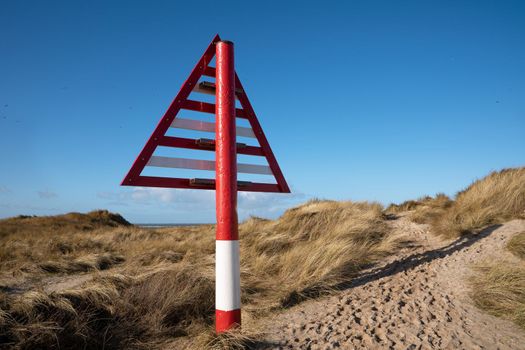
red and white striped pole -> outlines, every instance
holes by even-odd
[[[240,264],[239,251],[237,205],[237,170],[236,147],[235,89],[234,50],[233,42],[221,41],[216,44],[216,214],[217,218],[216,237],[216,332],[220,333],[241,324],[240,297]]]

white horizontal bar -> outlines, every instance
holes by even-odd
[[[182,168],[200,170],[204,170],[215,171],[215,161],[201,160],[181,158],[177,158],[158,156],[152,156],[148,162],[147,166],[163,167],[168,168]]]
[[[174,118],[176,119],[172,122],[171,127],[175,128],[193,130],[215,133],[215,123],[206,122],[194,120],[179,118]]]
[[[199,84],[196,84],[193,89],[192,91],[198,93],[199,93],[210,95],[214,95],[215,97],[216,93],[215,87],[213,84],[213,88],[207,87],[203,87]],[[235,98],[238,100],[237,94],[235,94]]]
[[[181,168],[199,170],[215,171],[215,161],[178,158],[159,156],[152,156],[146,165],[149,166],[171,168]],[[258,174],[267,175],[273,175],[270,166],[262,165],[239,163],[237,165],[237,172],[240,173]]]
[[[215,131],[215,123],[201,121],[181,118],[175,118],[175,119],[170,126],[175,128],[200,131],[214,133]],[[245,137],[256,138],[256,137],[252,129],[247,127],[240,127],[236,127],[236,132],[237,136]]]
[[[270,166],[260,165],[248,164],[242,163],[238,163],[237,166],[237,172],[243,173],[258,174],[269,175],[273,175],[273,171],[272,173]]]

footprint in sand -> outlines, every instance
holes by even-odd
[[[470,272],[469,267],[471,263],[488,257],[503,249],[506,237],[525,228],[525,220],[516,220],[478,238],[466,247],[463,243],[440,242],[430,235],[424,225],[415,224],[402,217],[391,222],[398,227],[418,233],[419,240],[412,245],[418,247],[407,252],[395,262],[373,270],[363,272],[363,281],[331,297],[306,302],[280,314],[266,326],[267,338],[258,348],[265,349],[404,349],[524,349],[525,333],[512,323],[483,313],[471,305],[465,283]]]

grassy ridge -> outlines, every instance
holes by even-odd
[[[386,213],[394,214],[398,214],[403,212],[407,213],[409,219],[417,223],[424,224],[430,223],[437,218],[440,217],[453,205],[454,201],[444,194],[440,193],[434,197],[426,196],[416,200],[408,200],[398,205],[396,204],[392,204],[386,209]]]
[[[466,233],[475,232],[490,225],[501,223],[517,218],[525,218],[525,168],[516,168],[514,169],[506,169],[492,173],[481,179],[474,182],[465,189],[457,193],[453,200],[443,194],[438,194],[434,197],[427,196],[419,199],[406,201],[400,204],[392,204],[386,209],[387,213],[397,214],[402,212],[415,222],[428,224],[432,225],[432,233],[448,238],[454,238]]]
[[[96,210],[86,214],[76,213],[71,213],[55,216],[45,216],[41,217],[22,215],[16,217],[0,220],[0,237],[8,236],[12,234],[23,235],[30,233],[47,235],[53,232],[61,233],[66,230],[75,231],[89,231],[98,228],[102,228],[122,226],[132,226],[129,222],[124,219],[121,215],[112,213],[106,210]]]
[[[0,233],[6,223],[10,231],[0,236],[0,274],[5,282],[14,276],[12,285],[4,283],[0,301],[0,342],[14,348],[73,348],[81,344],[88,349],[105,347],[127,349],[229,347],[242,344],[250,334],[250,325],[273,310],[290,306],[306,298],[329,292],[340,282],[348,279],[363,267],[392,251],[397,244],[383,218],[382,206],[374,203],[313,201],[289,210],[275,221],[253,218],[240,225],[243,317],[245,325],[242,336],[214,337],[212,331],[214,308],[214,257],[215,234],[213,225],[205,226],[148,230],[109,221],[106,226],[100,221],[88,231],[82,223],[64,222],[60,216],[55,223],[50,217],[38,230],[32,221],[43,218],[19,218],[18,228],[13,232],[13,219],[0,221]],[[59,288],[54,285],[56,275],[68,283],[81,276],[89,276],[86,280]],[[33,285],[27,289],[17,287],[15,281],[32,280]],[[84,218],[90,223],[92,213]],[[109,259],[101,265],[100,260]]]
[[[452,205],[440,215],[431,221],[434,232],[445,237],[455,237],[467,232],[478,230],[489,225],[500,223],[516,218],[525,218],[525,168],[514,168],[492,173],[480,180],[476,181],[464,190],[458,193]]]

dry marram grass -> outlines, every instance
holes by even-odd
[[[449,208],[432,220],[432,226],[435,233],[447,237],[456,237],[464,233],[481,229],[489,225],[501,223],[514,218],[525,218],[525,168],[514,168],[492,173],[480,180],[476,181],[464,190],[458,193],[455,200]]]
[[[72,348],[80,346],[87,349],[110,348],[230,348],[241,347],[258,337],[252,325],[271,310],[290,306],[306,298],[329,292],[342,282],[346,281],[362,268],[392,251],[397,242],[390,235],[379,204],[323,201],[316,200],[289,210],[276,221],[252,218],[240,225],[243,317],[244,330],[217,337],[212,332],[214,308],[214,225],[153,230],[132,227],[120,216],[101,211],[87,214],[69,214],[57,217],[19,217],[0,221],[0,274],[2,278],[0,308],[0,344],[10,348]]]
[[[525,231],[517,234],[509,241],[507,245],[507,249],[511,252],[517,257],[525,260]]]
[[[522,261],[517,262],[505,259],[495,262],[487,262],[476,267],[476,273],[471,280],[472,286],[472,296],[477,306],[486,311],[496,316],[506,318],[513,321],[521,327],[525,329],[525,232],[520,232],[513,236],[507,244],[506,248]]]
[[[425,224],[430,222],[441,215],[452,206],[453,202],[449,197],[444,194],[440,193],[435,196],[436,197],[426,196],[416,200],[412,200],[406,201],[398,205],[392,204],[386,209],[385,213],[392,214],[407,213],[409,219],[417,223]]]
[[[498,171],[474,183],[451,200],[443,194],[391,206],[384,211],[379,204],[314,200],[287,211],[277,221],[253,217],[240,225],[243,329],[216,337],[213,331],[215,227],[211,225],[151,230],[132,226],[120,216],[106,211],[97,211],[86,214],[73,213],[55,217],[18,217],[0,221],[0,348],[26,349],[33,348],[61,349],[66,348],[166,349],[241,348],[258,340],[257,322],[274,310],[289,307],[305,299],[328,293],[347,283],[363,268],[396,250],[400,241],[390,230],[384,214],[404,214],[415,222],[430,223],[434,232],[446,237],[453,237],[513,218],[523,217],[525,208],[525,168]],[[496,315],[511,319],[524,326],[524,266],[508,265],[481,266],[472,282],[475,287],[473,297],[478,306]],[[508,248],[517,256],[523,257],[525,238],[523,233],[510,240]]]
[[[501,223],[516,218],[525,218],[525,168],[516,168],[514,169],[505,169],[498,172],[493,172],[487,176],[474,182],[464,190],[459,192],[453,201],[444,194],[438,194],[434,197],[427,196],[419,199],[406,201],[398,205],[392,203],[384,212],[388,214],[398,214],[403,213],[416,223],[431,224],[433,233],[448,238],[453,238],[469,232],[475,232],[490,225]]]
[[[478,307],[496,316],[506,318],[513,321],[521,327],[525,329],[525,263],[517,265],[506,262],[484,264],[477,267],[475,277],[472,278],[472,297]]]

